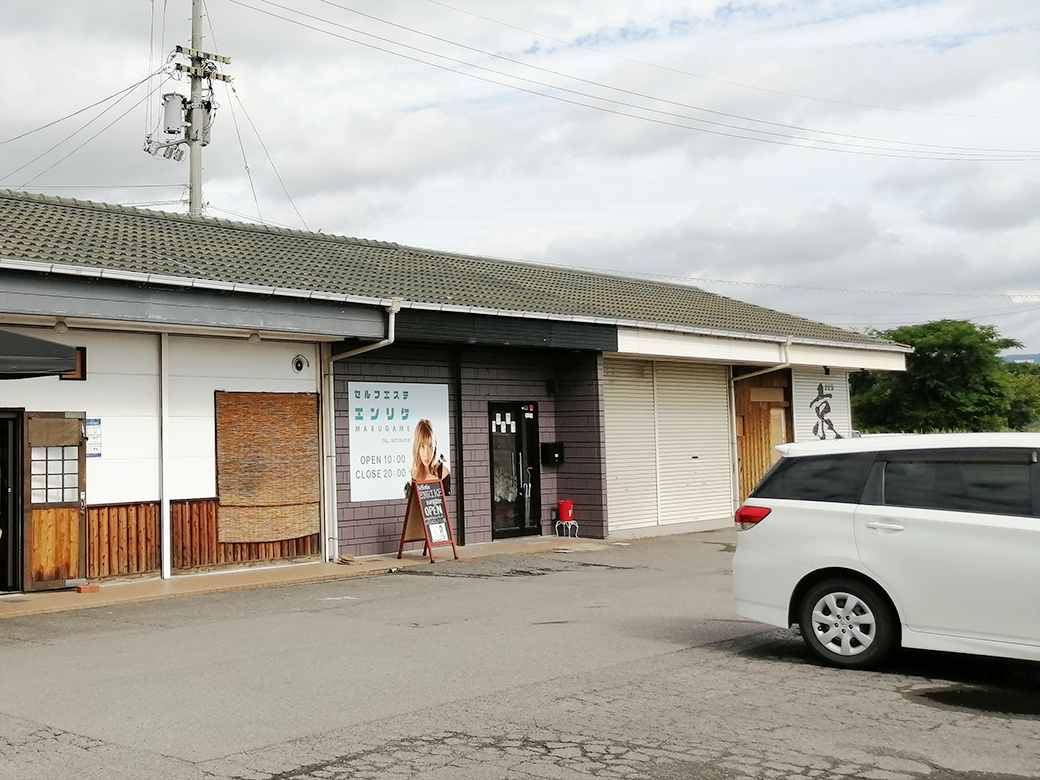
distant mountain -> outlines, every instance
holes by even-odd
[[[1040,363],[1040,354],[1033,354],[1029,355],[1007,355],[1003,356],[1003,360],[1010,362],[1025,362]]]

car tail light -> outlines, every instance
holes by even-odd
[[[738,530],[746,530],[753,527],[767,516],[772,510],[768,508],[753,506],[741,506],[737,511],[735,517],[735,522]]]

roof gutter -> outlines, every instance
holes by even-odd
[[[789,354],[789,349],[792,343],[792,337],[787,337],[785,341],[781,346],[783,358],[783,362],[777,365],[731,378],[731,384],[734,385],[738,381],[782,370],[790,367],[791,365]]]
[[[342,353],[335,355],[330,358],[330,362],[334,362],[352,357],[367,352],[382,348],[393,344],[395,340],[395,329],[396,315],[403,306],[403,301],[399,298],[393,298],[389,306],[385,307],[388,314],[387,321],[387,338],[375,343],[370,344]]]

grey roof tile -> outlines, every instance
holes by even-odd
[[[398,297],[408,302],[428,305],[447,304],[513,313],[519,316],[586,317],[760,335],[773,335],[866,345],[889,344],[872,337],[732,299],[691,286],[559,267],[434,251],[378,241],[343,237],[0,190],[0,257],[91,268],[304,292],[387,299]]]

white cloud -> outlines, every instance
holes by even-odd
[[[1035,161],[998,163],[902,159],[885,155],[933,156],[939,145],[1040,151],[1040,7],[1028,0],[856,1],[730,3],[711,0],[530,0],[521,4],[444,0],[470,14],[420,0],[357,0],[345,6],[491,54],[483,54],[309,0],[281,4],[388,39],[381,41],[252,0],[245,3],[334,32],[326,35],[229,2],[209,0],[203,49],[231,56],[237,96],[218,85],[213,143],[205,150],[205,196],[215,213],[257,215],[278,223],[302,228],[293,203],[311,228],[442,249],[679,277],[698,276],[785,287],[714,285],[709,289],[830,322],[883,326],[955,312],[984,318],[1040,352],[1040,320],[1028,299],[943,298],[922,293],[1022,294],[1037,290],[1040,184]],[[146,77],[153,9],[169,13],[154,25],[153,67],[176,43],[188,44],[190,1],[94,0],[0,0],[0,104],[0,142],[41,126]],[[153,159],[139,150],[147,128],[144,104],[103,130],[145,92],[142,87],[118,108],[76,133],[95,111],[0,146],[0,187],[24,184],[51,194],[120,202],[160,202],[182,198],[188,165]],[[746,128],[788,136],[818,130],[850,146],[840,153],[796,149],[762,141],[790,141]],[[902,291],[915,296],[849,295],[809,289],[834,287]],[[554,95],[556,100],[476,79],[472,75]],[[158,93],[149,102],[153,124],[158,114]],[[619,103],[567,93],[560,86]],[[564,101],[593,102],[606,112]],[[9,172],[41,155],[20,174]],[[96,133],[81,150],[59,160]]]

